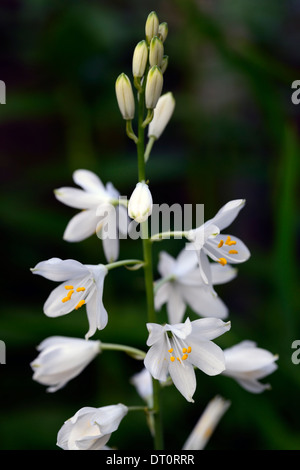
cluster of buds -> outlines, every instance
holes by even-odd
[[[145,39],[141,40],[136,46],[133,53],[132,66],[133,83],[138,93],[138,100],[143,99],[147,110],[147,115],[143,123],[143,128],[154,121],[148,133],[148,138],[152,137],[156,139],[160,136],[167,124],[174,110],[175,102],[172,93],[167,93],[162,96],[163,82],[163,75],[167,68],[168,62],[168,56],[164,54],[164,43],[168,34],[168,26],[166,22],[159,23],[158,15],[153,11],[148,16],[145,26]],[[132,84],[129,77],[125,73],[121,73],[116,81],[115,87],[117,100],[120,111],[123,118],[127,123],[126,127],[128,136],[137,142],[137,138],[132,129],[131,122],[134,118],[135,114],[135,101]],[[157,108],[158,112],[154,112]]]

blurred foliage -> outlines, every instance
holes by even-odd
[[[169,35],[165,46],[171,62],[165,76],[164,91],[173,91],[177,104],[174,116],[164,134],[154,146],[147,170],[156,203],[205,204],[206,220],[230,199],[246,197],[246,206],[232,227],[232,233],[244,240],[251,250],[252,258],[239,268],[238,278],[217,290],[230,308],[231,331],[219,339],[218,344],[225,348],[247,338],[279,355],[278,370],[264,381],[271,382],[272,390],[253,396],[226,377],[209,378],[197,371],[198,385],[194,404],[186,403],[175,388],[164,388],[162,399],[167,448],[180,449],[195,422],[209,400],[218,393],[231,401],[231,405],[208,445],[209,449],[300,449],[299,406],[300,368],[291,361],[291,343],[300,337],[298,249],[299,221],[299,108],[291,103],[291,83],[299,77],[300,8],[298,0],[260,0],[258,9],[251,0],[212,2],[208,0],[99,1],[77,0],[5,0],[0,4],[0,32],[1,78],[7,85],[7,104],[0,107],[1,197],[0,211],[3,261],[0,337],[7,346],[7,364],[1,366],[0,449],[55,449],[57,432],[65,420],[83,406],[99,406],[121,402],[130,405],[142,403],[128,379],[143,366],[129,357],[113,352],[105,352],[63,389],[54,394],[46,393],[44,387],[32,381],[30,363],[36,356],[36,346],[51,334],[83,337],[87,330],[87,316],[79,311],[57,319],[46,318],[42,311],[43,304],[53,286],[51,282],[33,276],[28,269],[40,261],[55,256],[92,264],[104,261],[101,244],[95,236],[79,244],[68,244],[62,240],[63,229],[75,211],[57,202],[52,194],[55,187],[73,185],[72,172],[79,167],[96,171],[104,182],[112,181],[122,194],[129,196],[137,178],[135,145],[127,139],[114,94],[114,82],[120,71],[131,75],[132,53],[136,43],[144,37],[144,22],[150,10],[156,10],[161,21],[169,22]],[[142,271],[112,271],[106,279],[104,301],[109,313],[108,327],[94,336],[104,341],[124,343],[146,349],[145,306]],[[121,449],[151,448],[152,441],[141,413],[130,413],[109,443]],[[136,257],[141,247],[129,240],[121,244],[121,258]],[[174,240],[154,247],[155,262],[161,248],[175,255],[183,245]]]

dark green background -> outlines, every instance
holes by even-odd
[[[226,377],[208,377],[197,370],[198,384],[194,404],[187,403],[175,388],[164,389],[162,396],[166,447],[179,450],[208,400],[218,394],[231,401],[231,406],[208,445],[208,449],[300,449],[300,419],[299,412],[300,366],[292,363],[292,341],[300,338],[298,249],[299,219],[298,207],[299,135],[300,108],[291,103],[291,83],[299,78],[300,9],[297,0],[235,0],[113,1],[5,0],[0,4],[0,77],[7,85],[7,104],[0,107],[2,295],[1,299],[0,336],[7,348],[7,364],[0,367],[0,449],[56,449],[56,435],[63,422],[83,406],[101,406],[121,402],[130,405],[143,404],[128,380],[142,365],[120,353],[104,352],[81,375],[55,394],[45,393],[45,387],[32,381],[30,363],[37,355],[35,348],[45,338],[52,335],[84,336],[88,326],[84,310],[56,319],[49,319],[42,313],[42,305],[55,284],[30,273],[29,269],[39,261],[53,257],[73,258],[87,264],[105,263],[101,244],[96,236],[78,244],[63,242],[62,235],[68,220],[77,212],[54,200],[53,189],[72,184],[72,172],[78,168],[88,168],[98,173],[103,182],[112,181],[122,194],[129,196],[137,180],[135,146],[125,135],[124,123],[117,107],[114,88],[115,79],[122,71],[131,76],[132,53],[137,42],[144,38],[145,19],[151,10],[156,10],[160,20],[169,23],[169,35],[165,46],[171,62],[165,76],[164,91],[173,91],[177,103],[173,118],[160,140],[156,143],[146,169],[155,203],[205,204],[205,214],[208,219],[228,200],[246,197],[247,204],[230,229],[231,233],[241,238],[251,250],[252,258],[240,267],[238,278],[217,290],[230,308],[231,331],[217,341],[224,348],[246,339],[256,341],[258,345],[279,355],[278,370],[264,381],[272,384],[272,390],[259,395],[250,394]],[[105,282],[104,302],[109,314],[108,327],[93,338],[111,342],[121,342],[144,349],[147,335],[142,271],[131,272],[121,268],[110,273]],[[121,449],[151,448],[152,441],[141,413],[130,413],[109,443]],[[141,256],[141,243],[128,240],[121,244],[120,258]],[[159,250],[164,249],[175,255],[182,247],[181,241],[168,241],[154,246],[155,266]],[[165,322],[164,311],[159,318]]]

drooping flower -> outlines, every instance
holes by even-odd
[[[224,266],[228,263],[235,264],[245,262],[250,256],[250,252],[243,242],[236,237],[229,235],[219,233],[225,228],[231,224],[245,204],[245,200],[240,199],[231,201],[224,205],[215,216],[196,229],[190,230],[187,237],[191,244],[186,248],[197,252],[199,260],[200,272],[205,283],[209,285],[209,275],[207,267],[208,265],[207,256]]]
[[[149,333],[147,344],[150,348],[147,353],[144,361],[144,365],[155,379],[165,382],[169,374],[174,384],[179,391],[189,402],[193,402],[193,397],[196,387],[196,380],[194,366],[211,376],[219,374],[225,369],[225,361],[222,349],[214,343],[211,340],[221,335],[230,329],[230,322],[224,323],[221,319],[211,318],[200,319],[192,322],[187,318],[186,322],[172,325],[166,324],[162,326],[155,323],[148,323],[147,326]]]
[[[34,372],[33,376],[33,380],[48,386],[47,391],[54,392],[65,386],[70,380],[79,375],[82,371],[100,352],[100,341],[95,341],[76,338],[71,338],[59,336],[54,336],[46,339],[37,347],[39,354],[37,358],[30,364]]]
[[[48,260],[40,262],[32,269],[33,274],[38,274],[48,279],[62,283],[52,291],[44,305],[44,313],[50,317],[58,317],[69,313],[75,309],[80,309],[85,303],[89,324],[89,330],[86,335],[86,339],[90,338],[96,331],[97,329],[102,330],[106,326],[108,319],[107,312],[103,305],[102,299],[104,279],[108,271],[104,265],[84,265],[77,261],[72,259],[64,260],[57,258],[52,258]]]
[[[128,213],[130,217],[139,223],[146,221],[152,212],[153,202],[151,193],[148,186],[145,182],[138,182],[129,200],[128,207]]]
[[[73,173],[73,181],[82,188],[62,187],[54,191],[56,198],[61,202],[73,208],[81,209],[81,211],[70,220],[66,228],[63,236],[64,240],[71,242],[79,242],[89,237],[97,232],[98,236],[101,237],[101,222],[106,212],[110,215],[108,221],[115,229],[109,231],[110,237],[102,237],[104,253],[108,262],[114,261],[118,258],[119,252],[119,232],[126,235],[128,228],[128,223],[127,208],[119,204],[119,200],[120,194],[111,183],[107,183],[105,187],[97,175],[89,170],[79,169]]]
[[[166,252],[161,252],[158,266],[158,270],[162,277],[156,284],[158,287],[155,291],[155,306],[158,311],[163,304],[167,304],[168,321],[172,324],[181,322],[183,318],[187,306],[190,306],[194,312],[204,317],[226,318],[228,315],[228,310],[225,304],[209,286],[203,282],[198,266],[198,259],[194,251],[183,249],[175,259]],[[223,267],[216,263],[210,263],[211,279],[211,284],[214,285],[228,282],[236,276],[236,270],[228,265]]]
[[[175,108],[175,100],[173,95],[170,91],[161,96],[158,101],[155,109],[153,118],[149,125],[148,130],[148,137],[154,137],[156,140],[160,137],[167,125],[170,120]]]
[[[81,408],[73,417],[66,421],[58,433],[57,440],[57,445],[64,450],[100,450],[105,449],[106,444],[110,438],[112,433],[118,429],[121,421],[128,412],[128,408],[121,403],[116,405],[111,405],[98,408],[90,407]]]
[[[184,444],[183,450],[203,450],[215,429],[219,423],[224,414],[230,406],[230,401],[226,400],[219,396],[215,396],[208,404],[199,419],[191,433]]]
[[[233,378],[246,390],[253,393],[260,393],[271,387],[269,384],[262,384],[259,380],[274,372],[279,367],[275,363],[278,357],[267,350],[257,347],[256,343],[251,341],[246,340],[234,346],[224,350],[225,362],[225,369],[221,374]]]

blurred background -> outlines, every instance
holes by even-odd
[[[165,132],[154,147],[147,168],[155,203],[205,204],[206,220],[230,199],[245,198],[248,203],[230,228],[230,232],[242,239],[252,252],[251,260],[239,267],[239,276],[227,285],[219,286],[217,291],[229,307],[232,330],[216,342],[225,348],[248,338],[279,356],[277,371],[262,381],[271,384],[272,389],[259,395],[250,394],[228,377],[208,377],[198,371],[195,404],[187,403],[174,387],[164,389],[162,395],[166,448],[179,450],[209,400],[219,394],[232,403],[208,445],[208,449],[300,449],[300,366],[292,363],[292,342],[300,338],[298,249],[299,221],[299,139],[300,107],[291,102],[292,82],[300,78],[300,3],[296,0],[260,0],[259,7],[251,0],[165,0],[161,1],[85,0],[0,0],[0,79],[6,83],[6,104],[0,106],[2,285],[0,337],[6,344],[6,363],[0,370],[0,449],[56,449],[56,436],[63,422],[83,406],[102,406],[120,402],[130,405],[143,404],[129,380],[143,365],[122,353],[105,352],[90,364],[81,375],[55,394],[47,393],[45,387],[33,381],[30,363],[37,356],[36,347],[43,339],[53,335],[84,337],[88,327],[85,312],[79,310],[64,317],[50,319],[43,314],[42,306],[55,284],[29,272],[40,261],[53,257],[72,258],[89,265],[105,262],[101,243],[96,235],[76,245],[62,240],[65,227],[76,211],[56,201],[52,191],[59,186],[73,186],[72,173],[77,167],[96,171],[104,183],[112,181],[121,194],[129,197],[137,180],[135,145],[126,137],[124,124],[116,103],[114,86],[116,77],[123,71],[130,76],[133,48],[144,36],[144,24],[149,12],[155,9],[161,22],[166,20],[170,30],[164,49],[170,60],[164,83],[164,91],[172,91],[176,99],[175,113]],[[109,326],[92,337],[103,341],[124,343],[143,349],[147,337],[142,270],[133,272],[123,269],[111,271],[105,282],[104,303],[109,313]],[[108,443],[120,449],[152,449],[152,441],[142,413],[130,413]],[[120,258],[140,257],[140,243],[125,239],[121,245]],[[163,242],[154,246],[155,267],[159,250],[166,250],[175,256],[182,247],[182,240]],[[161,321],[166,321],[162,310]]]

